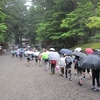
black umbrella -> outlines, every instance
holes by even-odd
[[[81,57],[82,58],[88,56],[84,53],[80,52],[74,52],[75,55]]]
[[[89,55],[83,58],[78,62],[80,62],[80,66],[83,68],[86,68],[95,70],[99,68],[100,66],[100,58],[96,55]]]
[[[98,56],[100,59],[100,51],[97,51],[93,53],[93,54]]]

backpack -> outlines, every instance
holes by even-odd
[[[80,62],[78,60],[77,65],[77,70],[83,70],[83,68],[81,66]]]
[[[67,57],[66,56],[65,61],[68,66],[72,64],[72,60],[71,57]]]
[[[53,65],[56,65],[56,60],[51,60],[51,64]]]

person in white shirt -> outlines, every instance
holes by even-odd
[[[60,68],[60,74],[63,78],[64,76],[64,67],[66,66],[64,54],[63,56],[62,54],[58,61],[58,65]]]

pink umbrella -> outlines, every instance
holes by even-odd
[[[89,48],[86,48],[85,51],[87,54],[93,54],[94,50],[93,52],[93,49]]]

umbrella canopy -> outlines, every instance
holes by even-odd
[[[100,51],[96,51],[98,52],[95,52],[92,54],[97,55],[100,59]]]
[[[24,53],[24,52],[23,48],[20,48],[19,51],[20,53]]]
[[[85,51],[87,54],[93,54],[95,52],[90,48],[86,48]]]
[[[57,52],[49,52],[48,56],[50,60],[58,60],[60,57],[59,53]]]
[[[82,49],[79,47],[78,47],[73,51],[76,52],[80,52]]]
[[[71,50],[67,49],[63,49],[65,48],[61,49],[59,52],[62,54],[66,54],[71,55],[73,54]]]
[[[88,56],[84,53],[80,52],[74,52],[75,55],[81,57],[82,58]]]
[[[83,58],[79,61],[80,65],[82,68],[86,68],[95,70],[100,67],[100,58],[96,55],[89,55]]]
[[[34,54],[34,52],[32,51],[26,51],[23,53],[28,54]]]
[[[35,51],[37,52],[34,52],[34,56],[39,56],[40,52],[39,51]]]

